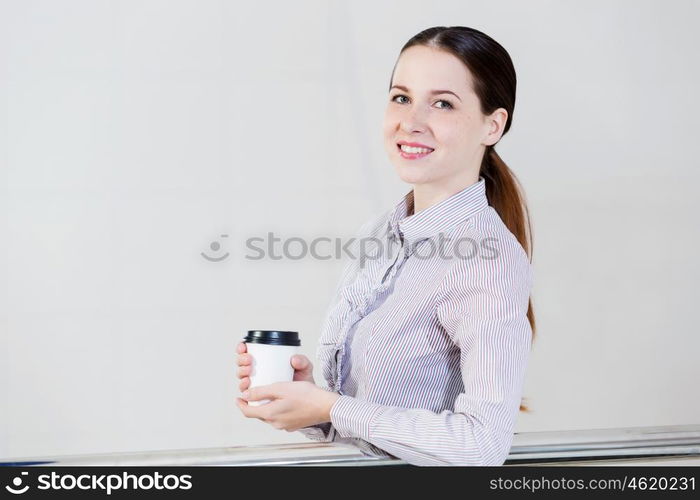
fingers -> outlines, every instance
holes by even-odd
[[[290,390],[292,390],[294,382],[277,382],[269,384],[263,385],[258,385],[255,387],[250,389],[246,399],[249,401],[255,401],[267,399],[272,400],[288,396]]]
[[[248,377],[251,373],[252,368],[249,364],[245,366],[240,366],[237,370],[237,374],[238,378]]]
[[[251,418],[257,418],[264,422],[268,423],[268,415],[269,409],[264,407],[267,405],[257,406],[253,406],[249,405],[247,401],[241,398],[236,398],[236,402],[244,416]]]
[[[240,380],[239,383],[239,388],[241,392],[247,389],[250,385],[250,380],[249,376],[251,372],[252,368],[251,364],[252,360],[251,356],[247,352],[247,347],[245,342],[239,342],[236,348],[237,354],[237,363],[239,367],[237,370],[237,375]]]
[[[237,358],[237,362],[239,366],[246,366],[251,364],[252,359],[250,354],[238,354]]]
[[[249,388],[250,384],[250,378],[248,377],[242,377],[239,383],[239,389],[241,392],[246,390]]]

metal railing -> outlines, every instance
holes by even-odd
[[[509,456],[504,465],[519,465],[585,463],[602,464],[610,460],[647,459],[666,457],[700,457],[700,425],[644,427],[609,429],[595,429],[516,433]],[[91,466],[160,466],[178,465],[199,466],[211,465],[230,466],[309,466],[385,466],[408,465],[402,459],[367,456],[352,446],[343,444],[314,442],[277,445],[240,446],[216,448],[143,452],[0,459],[0,465]]]

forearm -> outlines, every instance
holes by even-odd
[[[456,465],[461,466],[502,465],[507,457],[512,441],[509,421],[500,426],[494,426],[491,421],[487,423],[465,413],[445,411],[438,414],[424,409],[408,409],[381,405],[342,395],[331,412],[331,422],[339,436],[346,438],[352,437],[364,439],[379,448],[414,465]]]

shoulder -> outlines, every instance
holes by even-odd
[[[493,207],[489,206],[468,221],[470,228],[472,234],[483,240],[487,240],[491,245],[504,258],[495,260],[504,265],[529,265],[530,260],[525,250],[516,237],[509,229]]]
[[[533,268],[525,250],[516,237],[508,228],[493,207],[488,207],[471,217],[456,228],[453,235],[455,251],[450,268],[444,279],[442,288],[446,290],[458,288],[507,290],[511,292],[518,291],[529,296],[534,277]]]

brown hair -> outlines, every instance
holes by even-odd
[[[508,53],[500,44],[484,33],[472,28],[462,26],[442,27],[444,26],[427,28],[414,36],[402,47],[399,56],[409,47],[419,45],[436,48],[453,54],[463,62],[472,75],[475,95],[479,98],[482,114],[487,115],[502,107],[507,111],[508,115],[503,134],[507,134],[512,122],[516,91],[516,73],[511,59]],[[495,145],[487,146],[482,160],[479,175],[485,177],[486,193],[489,204],[495,209],[507,227],[515,236],[532,262],[532,233],[529,213],[521,186],[517,178],[495,150]],[[532,339],[534,343],[536,327],[531,297],[529,297],[527,315],[532,331]],[[530,409],[521,401],[520,411],[530,412]],[[393,84],[393,70],[389,86]]]

